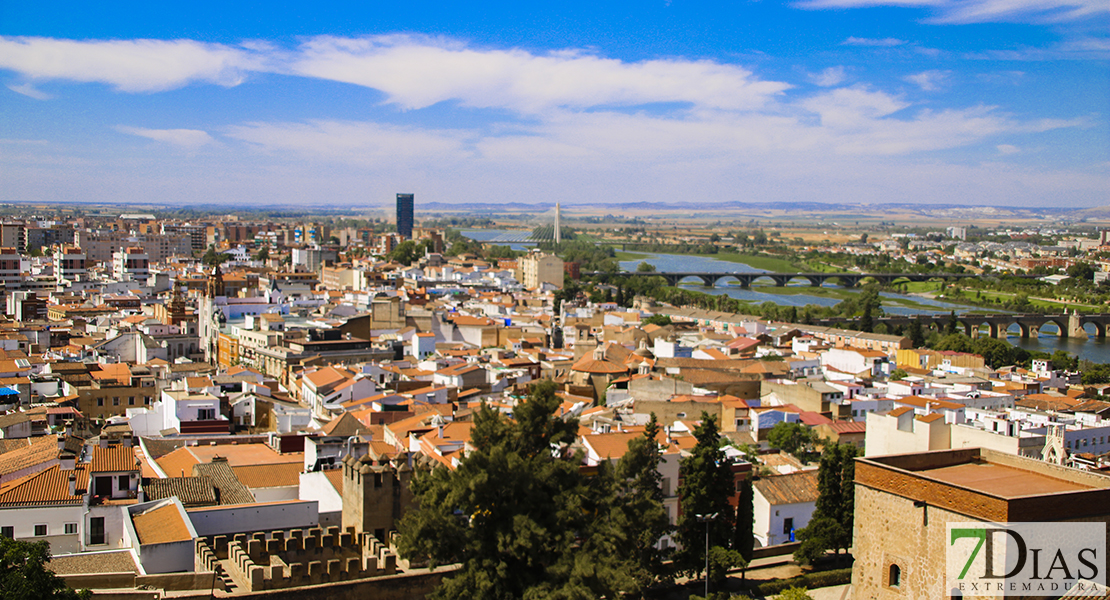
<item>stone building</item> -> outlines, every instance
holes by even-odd
[[[961,597],[945,588],[947,523],[961,522],[1006,523],[1045,522],[1110,522],[1110,477],[980,448],[969,448],[856,459],[852,598],[866,600]]]
[[[389,543],[389,533],[396,530],[396,526],[406,510],[413,504],[413,496],[410,486],[413,472],[407,455],[390,462],[385,456],[374,457],[371,453],[358,458],[348,454],[343,460],[343,502],[342,525],[345,531],[353,527],[355,533],[368,533],[384,543]]]

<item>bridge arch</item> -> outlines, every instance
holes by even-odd
[[[837,274],[833,273],[823,278],[823,283],[836,283],[834,284],[847,288],[853,288],[859,279],[859,276],[850,274]]]
[[[1098,338],[1104,338],[1106,333],[1106,326],[1095,320],[1081,320],[1081,327],[1087,332],[1090,337],[1092,335]]]
[[[750,280],[750,284],[753,285],[757,284],[764,285],[770,284],[773,285],[780,285],[776,279],[774,278],[772,274],[765,274],[761,273],[756,275]]]
[[[715,283],[708,277],[695,274],[677,274],[672,277],[674,287],[683,283],[692,283],[697,282],[704,286],[712,287]]]
[[[726,274],[715,279],[709,285],[713,287],[719,287],[732,284],[735,285],[743,286],[744,282],[736,274]]]

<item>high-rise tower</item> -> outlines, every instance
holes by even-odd
[[[398,193],[396,199],[396,220],[397,232],[406,239],[412,239],[414,200],[414,194],[410,193]]]
[[[560,244],[561,242],[560,204],[557,202],[555,211],[554,228],[554,241],[556,245]]]

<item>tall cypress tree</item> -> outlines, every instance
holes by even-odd
[[[661,429],[653,412],[643,434],[630,441],[627,450],[617,465],[617,477],[623,489],[618,501],[629,533],[628,545],[621,551],[628,555],[628,563],[634,567],[632,574],[638,588],[627,592],[640,591],[654,583],[663,569],[663,553],[656,547],[660,538],[670,532],[671,528],[663,500],[662,477],[658,469],[663,456],[658,437]]]
[[[719,431],[716,418],[703,412],[700,425],[695,429],[694,436],[697,441],[690,455],[682,460],[680,467],[682,482],[679,491],[682,507],[682,513],[678,522],[677,537],[683,548],[676,558],[683,568],[691,572],[702,572],[705,559],[706,535],[709,547],[730,548],[735,534],[734,527],[735,512],[728,501],[734,493],[733,477],[730,463],[719,444]],[[697,515],[715,515],[708,523],[699,521]]]
[[[800,562],[808,563],[821,557],[828,550],[848,549],[852,543],[854,523],[854,458],[859,455],[857,447],[849,444],[829,444],[822,453],[818,476],[818,487],[819,495],[809,524],[797,533],[802,543],[795,553],[795,558]]]
[[[754,486],[750,478],[742,482],[739,494],[735,522],[735,535],[733,543],[733,549],[740,553],[745,563],[750,563],[753,556],[755,539],[754,534]]]

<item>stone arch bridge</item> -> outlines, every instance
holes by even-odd
[[[1110,328],[1110,314],[1084,314],[1074,313],[1052,314],[976,314],[968,313],[955,315],[956,322],[968,336],[975,337],[983,325],[987,326],[990,337],[1004,337],[1011,326],[1015,325],[1019,328],[1021,337],[1036,336],[1042,327],[1050,323],[1056,325],[1059,337],[1088,337],[1084,326],[1089,324],[1093,326],[1096,338],[1104,338]],[[872,319],[874,324],[886,324],[889,328],[895,326],[905,327],[915,320],[920,321],[923,327],[942,327],[948,324],[953,317],[949,313],[936,315],[889,315]],[[814,325],[851,327],[858,322],[859,318],[814,319]]]
[[[679,272],[621,273],[590,272],[582,274],[596,281],[603,281],[615,276],[642,275],[658,276],[664,278],[670,286],[675,286],[684,280],[694,279],[699,280],[706,286],[714,286],[719,283],[734,280],[743,288],[750,287],[757,279],[766,278],[778,287],[783,287],[795,280],[807,280],[810,286],[817,287],[829,282],[834,282],[845,287],[855,287],[868,279],[886,285],[901,281],[914,282],[937,280],[949,281],[965,278],[980,277],[980,275],[964,273],[856,273],[852,272],[836,273],[801,273],[758,272],[744,273],[712,272]]]

